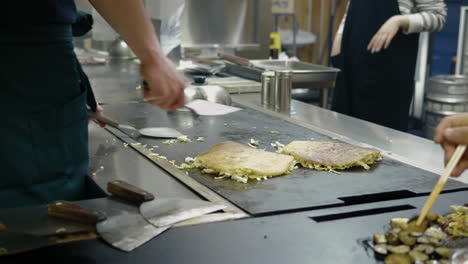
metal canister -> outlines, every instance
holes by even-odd
[[[275,109],[281,112],[290,111],[291,99],[292,81],[292,77],[293,73],[290,71],[280,71],[276,73],[275,92]]]
[[[275,102],[275,72],[267,71],[268,72],[263,72],[261,78],[261,104],[267,106],[273,106],[274,108]]]
[[[425,97],[425,131],[428,138],[433,138],[437,126],[443,118],[459,113],[468,112],[468,76],[454,75],[443,75],[431,77],[428,82],[428,85]]]

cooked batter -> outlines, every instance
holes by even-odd
[[[344,143],[334,142],[304,141],[293,141],[282,149],[282,153],[287,154],[292,156],[305,167],[320,170],[330,170],[332,171],[337,169],[341,170],[356,166],[361,166],[368,170],[370,165],[381,159],[380,151],[369,148],[360,147]]]
[[[255,149],[244,145],[229,141],[225,141],[217,144],[195,158],[196,167],[204,168],[203,172],[208,173],[217,174],[223,177],[228,177],[246,183],[249,178],[259,180],[271,177],[283,175],[291,172],[295,164],[294,157]]]

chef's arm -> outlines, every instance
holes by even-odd
[[[94,7],[120,35],[138,57],[141,61],[140,70],[147,85],[142,91],[145,98],[150,104],[169,110],[174,110],[184,105],[184,89],[185,81],[183,76],[178,72],[174,66],[164,55],[161,49],[152,24],[144,9],[142,0],[88,0]]]

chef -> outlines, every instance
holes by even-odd
[[[443,0],[386,0],[382,1],[368,0],[350,0],[346,14],[335,38],[332,50],[332,61],[334,66],[342,70],[337,82],[332,106],[333,110],[338,112],[402,131],[407,131],[408,114],[414,88],[414,77],[418,48],[418,32],[439,30],[445,25],[446,7]]]
[[[0,207],[14,207],[45,203],[58,199],[71,200],[86,199],[94,194],[87,192],[88,148],[86,97],[91,93],[88,80],[81,69],[73,50],[71,25],[77,16],[74,0],[29,0],[23,1],[5,0],[0,18],[0,45],[2,53],[2,59],[0,63],[0,106],[3,117],[2,131],[0,133],[0,158],[2,166],[0,189]],[[113,0],[89,0],[95,8],[107,20],[129,45],[141,61],[141,74],[148,84],[144,97],[153,105],[172,110],[184,105],[184,80],[171,63],[163,56],[152,26],[145,13],[141,1]]]
[[[468,113],[463,113],[444,118],[440,123],[436,129],[435,134],[434,141],[439,144],[443,147],[445,154],[445,164],[447,164],[451,158],[455,151],[458,145],[468,145]],[[468,167],[468,155],[466,151],[453,171],[451,176],[457,177],[461,175]]]

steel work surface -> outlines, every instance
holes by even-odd
[[[354,204],[411,197],[429,193],[439,177],[434,174],[385,157],[379,164],[372,166],[372,170],[356,169],[345,171],[340,175],[328,172],[303,169],[295,170],[292,174],[263,181],[245,184],[226,179],[214,180],[212,175],[201,174],[198,170],[190,170],[190,176],[224,197],[252,215],[262,215],[294,210]],[[131,103],[127,104],[111,104],[106,106],[106,114],[125,124],[129,124],[138,128],[160,126],[174,127],[194,140],[192,143],[178,143],[166,146],[161,139],[139,138],[140,142],[150,147],[157,145],[154,152],[163,155],[179,164],[187,157],[192,157],[221,141],[230,140],[245,144],[252,138],[260,141],[260,149],[274,150],[269,143],[277,141],[286,144],[294,140],[334,140],[316,132],[253,110],[246,109],[229,115],[212,117],[197,116],[189,112],[166,112],[142,103]],[[467,189],[468,185],[449,180],[444,190]],[[196,142],[196,137],[205,137],[205,142]],[[278,134],[270,133],[279,130]]]
[[[50,261],[50,257],[65,260],[69,263],[129,264],[134,263],[165,263],[169,264],[196,263],[212,264],[217,263],[231,264],[246,263],[287,263],[291,264],[308,263],[322,263],[345,264],[353,263],[366,264],[381,263],[362,244],[363,240],[371,238],[373,233],[382,233],[388,230],[390,219],[394,217],[412,217],[418,214],[427,197],[418,197],[409,199],[351,206],[345,211],[340,208],[335,208],[291,214],[255,218],[171,229],[131,252],[125,253],[110,247],[101,240],[92,240],[56,246],[12,257],[1,257],[1,263],[29,263],[44,260]],[[459,205],[467,202],[468,192],[458,192],[458,193],[442,194],[437,201],[433,211],[442,215],[450,212],[448,206],[455,204]],[[85,202],[88,206],[109,212],[104,199]]]
[[[146,190],[160,197],[176,197],[188,199],[201,199],[198,195],[186,187],[153,163],[142,156],[133,149],[124,147],[123,142],[118,139],[107,131],[94,124],[89,125],[89,153],[90,157],[89,174],[98,185],[104,190],[106,190],[108,181],[121,180],[129,182]]]

